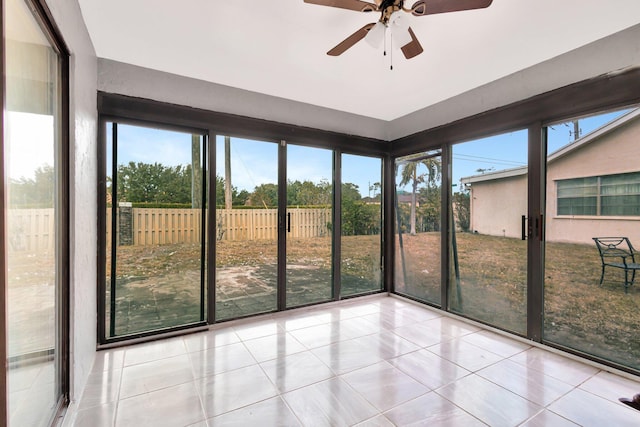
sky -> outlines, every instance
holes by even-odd
[[[524,129],[453,145],[453,183],[457,185],[462,177],[480,174],[484,171],[496,171],[527,166],[527,130]],[[126,125],[119,125],[118,140],[118,162],[122,164],[130,161],[152,163],[156,162],[171,166],[191,164],[191,134]],[[253,191],[256,186],[267,183],[277,183],[278,144],[274,142],[255,141],[231,137],[231,160],[232,184],[239,190]],[[315,183],[332,180],[332,150],[306,147],[289,144],[287,148],[287,180],[309,180]],[[344,154],[342,161],[343,182],[356,184],[363,197],[376,195],[369,188],[381,180],[381,160],[374,158]],[[572,122],[550,125],[548,133],[548,153],[550,154],[574,140]],[[580,119],[581,137],[629,111],[624,110]],[[224,137],[217,135],[215,142],[217,174],[224,177]],[[25,169],[17,164],[11,170],[27,172],[37,159],[33,159]],[[108,144],[110,145],[111,133],[108,129]],[[108,152],[108,166],[112,159]],[[408,185],[403,190],[411,190]]]
[[[26,178],[30,179],[34,178],[34,171],[39,167],[47,165],[52,166],[54,162],[54,116],[11,111],[5,111],[6,135],[7,143],[7,175],[13,179]]]
[[[528,161],[527,130],[511,132],[454,145],[452,153],[453,158],[452,173],[452,184],[459,184],[460,178],[483,173],[478,169],[485,169],[485,172],[502,170],[526,166]],[[549,155],[568,144],[574,141],[573,131],[574,127],[572,121],[549,125],[547,134],[548,144],[547,151]],[[578,119],[581,138],[631,110],[627,109]]]
[[[191,134],[118,124],[118,164],[125,164],[129,161],[151,163],[157,162],[167,166],[186,165],[191,163]],[[274,142],[255,141],[231,137],[231,157],[232,185],[238,189],[252,192],[254,188],[262,184],[277,183],[278,151],[278,144]],[[287,179],[293,181],[297,180],[301,181],[308,180],[318,184],[324,180],[330,182],[332,177],[333,159],[332,150],[299,146],[290,143],[287,148]],[[369,186],[381,180],[381,159],[346,154],[343,158],[343,182],[357,184],[363,197],[370,196]],[[216,156],[216,171],[219,176],[224,177],[224,136],[216,136],[215,142]],[[109,148],[107,154],[108,174],[111,167],[111,154]],[[111,127],[107,132],[107,145],[111,147]]]

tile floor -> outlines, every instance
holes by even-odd
[[[640,413],[618,402],[618,398],[640,392],[640,383],[445,316],[439,312],[396,297],[376,296],[282,313],[217,326],[211,331],[150,343],[99,352],[82,399],[71,407],[62,425],[79,427],[124,426],[320,426],[396,426],[416,425],[439,426],[640,426]]]

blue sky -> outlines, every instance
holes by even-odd
[[[453,145],[453,183],[458,183],[461,177],[479,174],[479,170],[496,171],[527,165],[527,130],[521,130]],[[122,164],[130,161],[152,163],[156,162],[171,166],[191,164],[191,134],[125,125],[119,125],[119,145],[118,162]],[[239,190],[251,191],[258,185],[277,182],[277,163],[278,144],[237,138],[231,138],[232,183]],[[323,180],[330,181],[332,168],[332,154],[330,150],[298,146],[289,143],[287,152],[288,180],[308,180],[318,183]],[[350,155],[343,155],[343,182],[357,184],[363,197],[373,195],[368,188],[373,184],[380,181],[381,159]],[[550,125],[548,135],[550,154],[573,140],[573,123],[569,122]],[[628,111],[624,110],[580,119],[581,136],[585,135]],[[217,135],[215,144],[218,175],[224,176],[224,138]],[[108,143],[112,134],[108,130]],[[110,163],[110,152],[107,156]]]
[[[156,162],[171,166],[191,164],[191,135],[183,133],[125,125],[118,125],[118,163],[122,164],[130,161],[150,163]],[[231,138],[231,160],[232,184],[239,190],[251,191],[257,186],[267,183],[277,183],[278,149],[277,143],[250,140],[238,138]],[[287,179],[292,180],[309,180],[317,184],[323,180],[331,182],[333,163],[332,150],[297,146],[289,143],[287,153]],[[362,196],[369,196],[369,186],[380,181],[381,167],[380,159],[361,156],[345,155],[343,159],[343,181],[357,184]],[[217,136],[215,146],[216,152],[217,174],[224,177],[224,136]],[[111,132],[109,128],[107,141],[110,146]],[[111,160],[110,152],[107,152],[108,166]]]
[[[526,166],[528,160],[527,137],[527,129],[453,145],[453,165],[452,169],[453,183],[458,184],[461,177],[476,175],[480,173],[477,169],[485,169],[489,171],[498,171],[522,166]],[[573,131],[573,121],[554,124],[548,127],[548,144],[547,153],[551,154],[574,140]],[[584,136],[626,113],[630,110],[622,110],[579,119],[580,135]]]
[[[277,143],[268,143],[237,138],[231,138],[231,158],[232,184],[240,190],[252,191],[258,185],[277,182]],[[331,182],[333,163],[333,154],[331,150],[299,146],[290,143],[287,148],[287,179],[291,181],[303,181],[307,180],[317,183],[324,181]],[[343,155],[343,181],[353,183],[358,186],[362,196],[369,196],[369,186],[380,181],[381,167],[381,160],[362,156]],[[218,175],[224,176],[224,139],[221,135],[216,140],[216,158]]]

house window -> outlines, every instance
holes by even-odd
[[[582,215],[605,216],[640,216],[640,172],[563,180],[557,181],[558,199],[558,215]]]

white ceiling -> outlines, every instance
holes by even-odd
[[[98,57],[104,58],[383,120],[393,120],[529,67],[640,23],[640,0],[496,0],[486,9],[420,17],[409,16],[411,26],[424,48],[424,53],[407,61],[400,51],[393,51],[393,72],[389,68],[389,59],[362,41],[339,57],[328,57],[325,52],[365,24],[376,20],[379,15],[308,4],[300,0],[182,0],[78,0]]]

